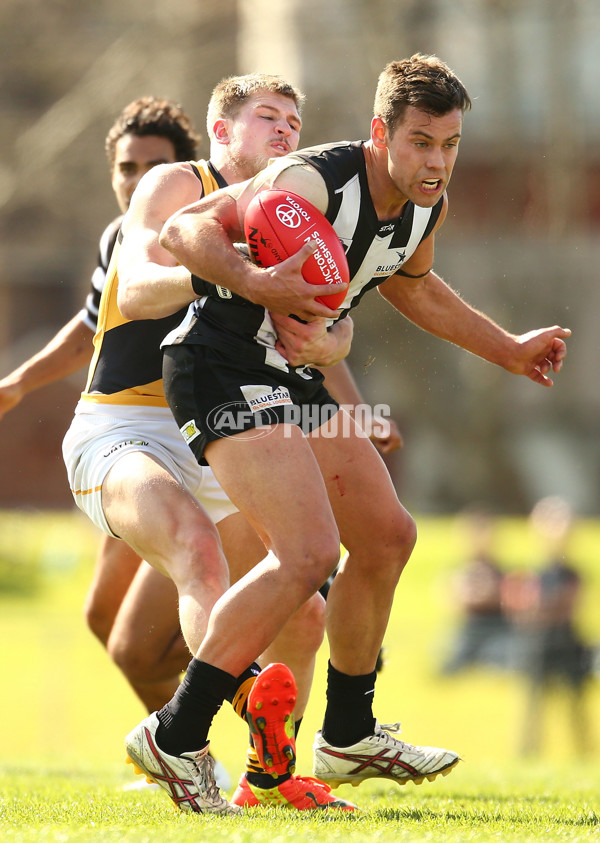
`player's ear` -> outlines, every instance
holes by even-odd
[[[217,142],[223,144],[228,144],[231,139],[229,133],[229,129],[227,121],[224,119],[220,118],[215,121],[213,128],[213,133]]]
[[[380,149],[387,148],[387,127],[382,118],[376,116],[372,118],[371,129],[371,140],[374,146]]]

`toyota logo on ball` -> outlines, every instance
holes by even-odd
[[[282,204],[276,207],[276,215],[278,220],[285,226],[291,228],[295,228],[299,227],[302,221],[299,213],[292,207],[286,204]]]

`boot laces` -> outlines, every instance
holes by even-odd
[[[393,744],[399,746],[403,749],[411,749],[412,747],[404,741],[394,737],[389,733],[395,733],[399,734],[401,731],[401,722],[397,722],[393,724],[382,724],[376,723],[375,733],[385,740],[386,743]]]
[[[214,804],[219,804],[225,801],[216,783],[214,775],[214,760],[210,754],[198,755],[192,762],[198,779],[200,794]]]

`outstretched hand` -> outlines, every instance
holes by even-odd
[[[548,376],[548,372],[560,372],[567,350],[565,339],[571,335],[570,329],[565,329],[558,326],[531,331],[515,338],[518,344],[518,348],[515,358],[514,364],[507,368],[513,373],[525,375],[535,382],[545,386],[553,386],[553,380]]]

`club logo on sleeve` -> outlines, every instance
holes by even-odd
[[[274,388],[267,385],[247,385],[239,387],[253,413],[279,406],[293,404],[290,395],[288,388],[280,386]]]

